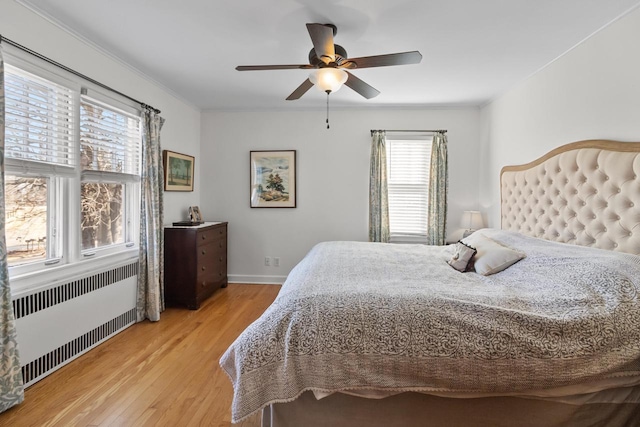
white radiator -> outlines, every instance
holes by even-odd
[[[136,296],[138,263],[136,262],[72,281],[56,284],[48,288],[18,297],[13,302],[23,379],[26,387],[31,385],[136,322]]]

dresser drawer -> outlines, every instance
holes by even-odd
[[[214,254],[212,262],[215,267],[215,270],[219,272],[220,277],[225,277],[226,279],[227,273],[227,255],[226,244],[225,247],[221,249],[217,249],[217,250]]]
[[[202,230],[197,233],[196,237],[196,241],[198,246],[206,245],[212,242],[217,241],[226,241],[226,226],[214,227],[216,228]]]
[[[211,241],[205,244],[198,246],[196,251],[197,257],[197,264],[198,266],[209,263],[221,249],[218,242]]]
[[[195,291],[197,296],[196,297],[199,301],[202,297],[202,296],[210,294],[211,292],[219,287],[220,280],[216,271],[208,271],[205,273],[199,274],[196,281],[196,287]]]
[[[227,250],[226,245],[226,241],[215,241],[198,247],[196,252],[197,256],[197,264],[199,268],[203,265],[214,264],[222,261],[223,257],[226,261],[226,256]],[[200,268],[197,270],[200,271]]]
[[[209,245],[199,248],[198,259],[196,266],[197,275],[207,275],[212,271],[219,271],[224,275],[226,275],[227,256],[226,248],[218,248],[217,245]]]
[[[220,257],[216,257],[215,262],[199,266],[198,274],[196,280],[196,292],[199,298],[203,295],[209,295],[212,287],[214,290],[220,287],[223,283],[226,283],[227,276],[226,267],[226,257],[218,256]]]

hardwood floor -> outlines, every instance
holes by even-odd
[[[279,285],[246,285],[230,284],[228,288],[219,290],[196,311],[179,308],[169,308],[163,313],[160,321],[153,323],[147,321],[136,324],[27,389],[24,402],[0,415],[0,426],[217,426],[230,426],[230,408],[232,397],[232,386],[227,376],[219,366],[218,361],[221,355],[246,326],[259,317],[275,298],[280,289]],[[260,426],[260,414],[256,415],[235,426],[254,427]]]

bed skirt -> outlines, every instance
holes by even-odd
[[[262,427],[293,427],[297,426],[314,427],[394,426],[447,427],[511,427],[516,425],[522,427],[564,427],[571,426],[582,427],[593,426],[622,427],[640,426],[640,388],[622,390],[629,398],[621,402],[602,402],[608,399],[595,399],[591,402],[575,404],[562,401],[515,397],[491,397],[464,399],[458,398],[446,398],[417,393],[404,393],[382,399],[368,399],[337,393],[317,401],[312,392],[306,392],[293,402],[273,404],[263,409]]]

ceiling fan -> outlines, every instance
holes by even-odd
[[[342,46],[335,44],[333,39],[337,32],[337,26],[330,24],[307,23],[306,26],[314,46],[309,53],[309,64],[293,65],[261,65],[239,66],[235,69],[239,71],[301,69],[313,69],[309,77],[285,99],[288,100],[296,100],[306,93],[315,84],[319,89],[328,94],[336,91],[344,84],[367,99],[377,96],[380,92],[346,70],[353,70],[357,68],[365,68],[414,64],[420,63],[422,55],[417,51],[353,58],[348,58],[347,52]]]

